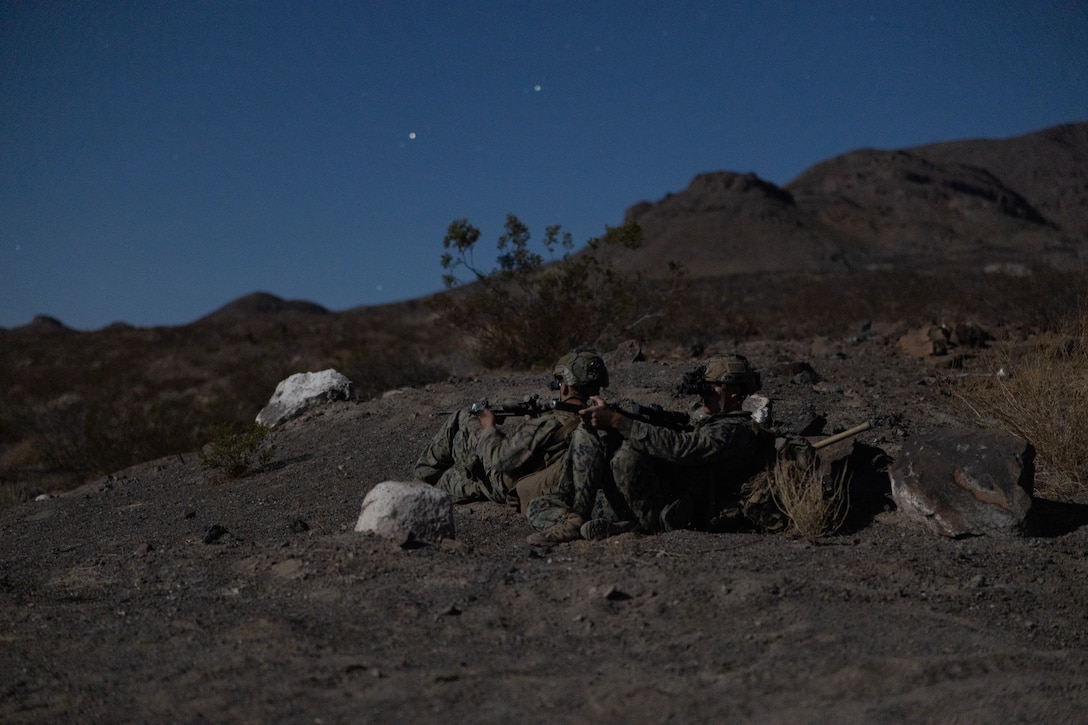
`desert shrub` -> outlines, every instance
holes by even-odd
[[[193,450],[200,444],[207,426],[200,421],[197,407],[186,398],[172,397],[147,401],[131,398],[87,399],[77,396],[71,396],[40,410],[27,427],[43,460],[52,470],[73,473],[82,478],[114,472],[144,461]]]
[[[825,480],[815,466],[804,467],[785,462],[778,462],[768,473],[772,495],[790,522],[786,533],[812,542],[835,533],[842,527],[848,512],[848,489],[845,470],[836,477]]]
[[[267,443],[266,439],[270,429],[254,422],[243,425],[223,425],[217,426],[211,442],[200,451],[200,460],[205,467],[220,469],[228,477],[237,478],[259,470],[270,462],[275,452],[275,447]]]
[[[849,510],[848,475],[844,466],[837,474],[824,475],[810,446],[788,443],[786,448],[776,454],[773,462],[742,486],[742,512],[759,529],[767,533],[780,533],[814,542],[821,538],[836,533],[845,523]]]
[[[572,348],[585,345],[602,348],[635,335],[652,336],[673,308],[682,303],[683,269],[671,263],[674,286],[648,285],[639,274],[620,274],[608,259],[619,250],[638,248],[642,243],[642,230],[633,222],[605,230],[605,234],[588,242],[585,249],[575,255],[570,233],[561,234],[559,225],[547,227],[542,247],[552,259],[560,252],[560,259],[545,264],[544,256],[531,250],[529,230],[513,215],[508,215],[504,234],[498,239],[498,267],[487,271],[476,265],[472,257],[481,232],[463,219],[452,222],[443,241],[443,281],[448,291],[436,297],[433,304],[446,320],[465,335],[470,352],[488,367],[528,367],[550,363]],[[463,268],[472,274],[473,284],[463,286],[453,272]]]
[[[372,398],[388,390],[406,386],[418,386],[445,379],[448,374],[444,368],[406,351],[376,350],[363,345],[341,352],[335,367],[353,382],[359,399]]]
[[[956,392],[958,397],[984,425],[1010,429],[1031,442],[1036,449],[1040,466],[1036,486],[1041,492],[1063,499],[1082,497],[1088,492],[1088,313],[1082,313],[1076,324],[1061,332],[1041,335],[1027,344],[999,346],[988,358],[988,369],[981,375],[964,377]]]
[[[17,505],[29,500],[29,495],[25,487],[17,483],[11,482],[0,482],[0,509]]]

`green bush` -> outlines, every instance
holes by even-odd
[[[259,470],[270,462],[276,449],[265,441],[270,429],[255,422],[240,426],[222,425],[217,428],[212,440],[199,454],[202,463],[205,467],[221,469],[227,477],[238,478]]]
[[[463,219],[452,222],[443,241],[443,281],[448,291],[436,298],[434,305],[453,326],[464,332],[471,353],[487,366],[530,367],[549,363],[576,346],[603,348],[637,335],[652,336],[682,301],[683,270],[678,264],[670,263],[672,285],[649,284],[638,274],[621,274],[614,269],[609,259],[622,249],[635,249],[642,245],[642,230],[634,221],[606,230],[605,234],[588,242],[585,249],[574,254],[570,233],[561,233],[558,225],[547,227],[542,245],[551,260],[546,264],[543,256],[529,249],[530,232],[513,214],[507,216],[504,234],[498,239],[497,267],[487,271],[477,266],[472,257],[481,232]],[[453,273],[461,268],[471,273],[473,285],[464,285]]]

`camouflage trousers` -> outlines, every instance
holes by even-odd
[[[529,503],[526,514],[531,525],[538,530],[544,530],[557,523],[570,513],[576,513],[584,519],[601,518],[611,521],[634,521],[645,534],[663,531],[662,511],[671,505],[684,511],[670,524],[675,527],[723,531],[747,527],[740,486],[727,484],[724,476],[712,466],[683,467],[634,451],[619,435],[590,430],[583,427],[574,432],[565,468],[556,493],[538,498]]]
[[[572,512],[586,520],[594,518],[612,521],[633,521],[634,517],[621,490],[615,485],[612,470],[612,462],[623,445],[622,438],[615,433],[594,430],[581,425],[572,435],[567,457],[557,491],[534,499],[527,505],[526,516],[533,528],[542,531],[561,521]]]
[[[477,444],[481,431],[477,417],[466,410],[451,414],[419,457],[413,473],[420,480],[431,484],[450,495],[454,503],[487,500],[505,503],[507,498],[502,476],[492,471],[477,453]]]

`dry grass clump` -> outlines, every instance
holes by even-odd
[[[985,425],[1000,425],[1016,432],[1035,446],[1041,464],[1036,487],[1041,492],[1060,499],[1083,498],[1088,492],[1088,312],[1083,312],[1072,329],[1042,336],[1025,345],[1009,346],[994,351],[986,375],[966,378],[957,395]]]
[[[769,471],[771,491],[775,500],[790,522],[785,533],[815,543],[818,539],[836,533],[844,524],[849,507],[845,468],[839,476],[826,481],[815,466],[804,467],[783,461],[778,463]]]
[[[787,458],[781,458],[744,485],[744,514],[755,523],[760,530],[771,533],[779,532],[814,543],[821,538],[833,535],[844,525],[849,509],[848,475],[845,468],[838,474],[825,479],[817,465],[801,465]]]

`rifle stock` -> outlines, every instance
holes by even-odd
[[[867,421],[863,423],[823,439],[812,444],[814,449],[819,449],[854,436],[871,428],[871,423]]]

